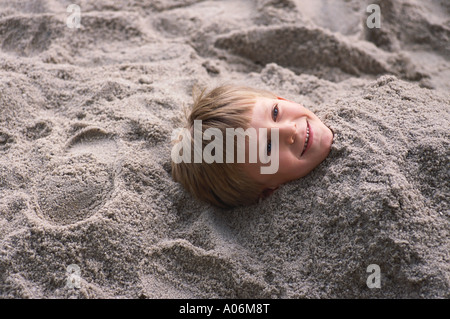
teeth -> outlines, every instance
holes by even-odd
[[[304,147],[302,153],[304,152],[307,146],[309,139],[309,133],[310,135],[309,131],[309,127],[307,127],[306,139],[305,140]]]

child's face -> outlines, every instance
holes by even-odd
[[[262,183],[266,188],[273,189],[286,182],[300,178],[306,175],[322,162],[329,154],[333,138],[333,133],[317,116],[300,104],[282,99],[273,99],[262,97],[257,99],[253,111],[250,125],[259,133],[259,128],[266,128],[268,139],[271,136],[270,129],[275,128],[279,128],[279,167],[277,172],[273,174],[261,174],[260,169],[261,165],[266,166],[270,164],[252,163],[246,163],[245,168],[249,173],[251,177]],[[263,145],[258,145],[258,147],[266,147]]]

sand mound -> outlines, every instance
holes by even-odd
[[[0,3],[0,297],[9,298],[194,298],[408,298],[450,298],[449,194],[450,82],[448,3],[433,1],[372,1],[380,4],[383,19],[381,29],[366,28],[366,4],[359,1],[296,1],[292,0],[212,1],[81,1],[81,27],[75,30],[66,26],[66,3],[45,0]],[[304,104],[334,129],[336,136],[330,156],[306,178],[282,186],[273,196],[257,205],[225,211],[195,200],[171,179],[170,138],[173,130],[182,126],[183,107],[190,103],[193,84],[213,86],[225,82],[239,83],[267,89]],[[381,288],[367,288],[368,265],[377,264],[381,271]],[[79,283],[73,285],[70,265],[77,265]]]

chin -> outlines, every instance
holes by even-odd
[[[334,138],[332,131],[328,128],[326,135],[325,133],[323,137],[322,135],[321,145],[321,149],[319,153],[317,165],[318,165],[327,158],[331,151],[331,147],[333,142],[333,136]]]

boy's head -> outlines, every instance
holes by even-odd
[[[231,207],[251,204],[269,195],[281,184],[304,176],[325,159],[329,152],[333,137],[330,129],[323,124],[314,114],[299,104],[280,98],[267,91],[239,86],[226,85],[218,87],[207,93],[203,91],[194,96],[194,103],[185,128],[179,136],[172,152],[172,174],[174,179],[179,182],[196,197],[220,207]],[[268,171],[268,161],[274,163]],[[180,148],[183,154],[182,160],[180,160]],[[174,161],[174,153],[179,158]],[[243,152],[245,158],[239,157]],[[263,174],[263,166],[267,170]]]

